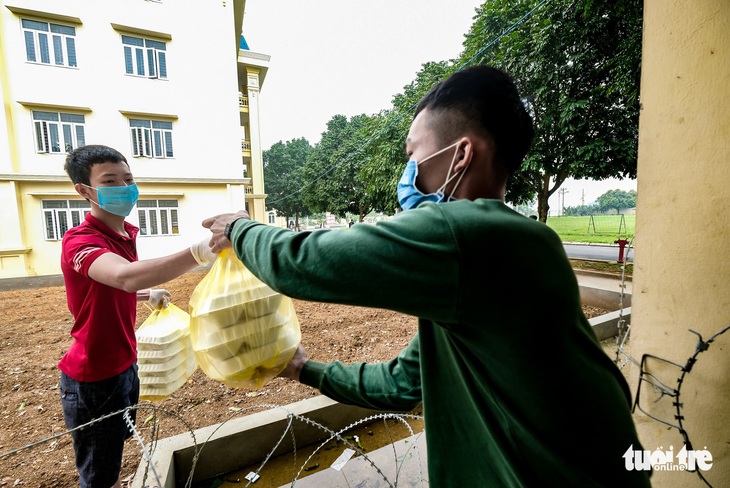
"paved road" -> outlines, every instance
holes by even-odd
[[[591,245],[569,244],[564,244],[564,247],[569,257],[574,258],[595,259],[599,260],[616,261],[618,260],[619,249],[617,245]],[[627,262],[633,262],[634,249],[633,248],[628,251]]]

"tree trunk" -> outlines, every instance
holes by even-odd
[[[546,223],[550,206],[548,202],[550,196],[557,191],[565,180],[566,176],[561,174],[555,175],[555,184],[551,189],[550,186],[551,174],[545,173],[540,176],[541,180],[541,185],[537,192],[538,208],[538,217],[541,222]]]
[[[548,215],[549,208],[548,198],[549,200],[550,192],[549,190],[550,178],[548,174],[542,176],[541,186],[537,193],[538,217],[540,222],[546,223]]]

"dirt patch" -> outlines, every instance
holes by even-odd
[[[0,487],[26,486],[31,487],[63,487],[78,486],[71,437],[67,435],[44,441],[66,431],[58,396],[59,372],[56,365],[69,345],[72,318],[66,304],[65,289],[61,286],[0,292],[0,418],[0,455],[33,443],[37,445],[0,460]],[[312,358],[321,361],[340,360],[344,362],[388,360],[406,346],[417,329],[416,319],[393,311],[298,301],[294,302],[302,330],[302,342]],[[319,394],[310,388],[277,377],[259,390],[234,389],[208,379],[199,368],[186,384],[171,396],[155,405],[180,416],[190,428],[195,429],[227,420],[232,416],[255,411],[257,406],[268,404],[284,405]],[[191,293],[206,272],[197,270],[164,285],[173,294],[173,302],[185,310]],[[140,459],[138,446],[131,439],[125,451],[122,476],[127,482],[132,479]],[[189,428],[178,419],[158,415],[159,438],[186,432]],[[138,425],[142,434],[150,434],[154,422],[144,423],[150,412],[139,412]],[[148,309],[141,304],[138,308],[138,326],[149,315]],[[593,307],[583,307],[589,318],[607,312]]]

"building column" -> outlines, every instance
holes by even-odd
[[[730,108],[730,3],[726,0],[704,0],[696,3],[682,0],[645,0],[638,169],[638,193],[630,355],[638,360],[648,354],[645,360],[645,378],[671,393],[676,390],[683,369],[661,359],[685,366],[698,348],[698,337],[687,329],[697,331],[705,341],[730,323]],[[685,374],[678,399],[662,394],[648,382],[639,380],[639,368],[632,366],[630,374],[634,395],[641,383],[640,405],[646,413],[636,410],[634,417],[644,449],[667,451],[672,447],[675,456],[685,444],[679,430],[649,417],[653,416],[675,426],[681,420],[694,450],[708,450],[712,457],[712,468],[700,472],[713,487],[730,486],[730,330],[716,339]],[[655,471],[651,479],[654,487],[706,487],[696,473],[681,471]],[[681,404],[679,420],[675,404],[677,400]]]
[[[0,199],[2,211],[0,215],[0,228],[2,229],[0,237],[0,279],[4,278],[35,275],[36,273],[29,265],[28,255],[32,248],[25,246],[26,238],[23,224],[25,220],[21,200],[21,192],[16,181],[0,181]]]
[[[260,92],[259,77],[260,70],[252,67],[246,67],[247,87],[247,91],[249,103],[249,135],[251,146],[251,161],[249,169],[249,176],[252,182],[253,192],[246,195],[246,199],[249,203],[249,212],[252,218],[260,222],[267,222],[265,211],[265,203],[262,148],[261,144],[259,118],[259,96]]]

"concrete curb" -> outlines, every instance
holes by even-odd
[[[566,241],[561,243],[564,245],[575,245],[584,246],[605,247],[612,247],[619,248],[618,244],[601,243],[597,243],[575,242],[568,242]]]
[[[593,270],[577,269],[573,268],[576,275],[594,276],[601,277],[609,279],[621,280],[621,275],[617,273],[611,273]],[[632,275],[627,275],[623,278],[627,281],[632,282]]]

